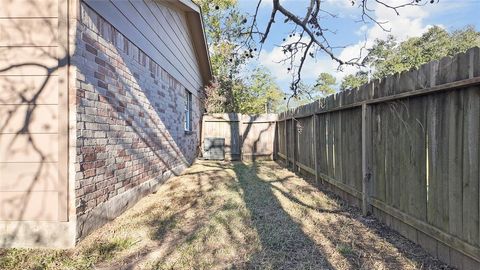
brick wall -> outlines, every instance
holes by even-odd
[[[77,142],[76,179],[75,183],[77,216],[85,215],[94,208],[123,193],[151,179],[163,180],[171,174],[171,170],[192,162],[198,153],[201,107],[199,89],[187,89],[193,93],[192,112],[192,133],[185,133],[184,128],[185,88],[165,70],[122,34],[120,29],[115,29],[106,21],[85,6],[82,6],[81,21],[77,26],[76,47],[72,61],[77,70],[76,78]]]

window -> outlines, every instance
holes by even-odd
[[[124,49],[123,47],[124,52],[128,55],[130,54],[129,49],[129,42],[130,42],[125,36],[124,38]]]
[[[109,35],[110,33],[110,42],[115,46],[117,46],[118,42],[117,39],[118,33],[116,29],[112,26],[110,24],[109,31],[110,29]]]
[[[191,123],[191,119],[192,101],[192,93],[185,89],[185,123],[184,127],[185,131],[192,131]]]

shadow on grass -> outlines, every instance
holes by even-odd
[[[301,174],[299,176],[310,184],[309,190],[303,190],[304,193],[313,194],[312,189],[316,190],[322,193],[332,201],[337,203],[339,209],[332,211],[321,211],[319,212],[341,215],[341,217],[325,222],[324,226],[334,228],[323,234],[328,240],[335,245],[337,250],[350,264],[355,269],[364,268],[401,269],[454,269],[428,254],[422,247],[406,238],[372,216],[366,217],[362,216],[361,211],[358,207],[352,206],[333,191],[333,187],[327,185],[315,184],[313,176],[309,175]],[[283,191],[276,187],[271,186],[294,203],[318,212],[318,209],[302,202],[292,195],[293,190]],[[279,166],[285,167],[284,163],[275,162]]]
[[[127,237],[116,237],[108,239],[100,239],[77,255],[74,250],[61,249],[57,250],[41,249],[18,249],[16,248],[0,250],[0,269],[30,269],[34,270],[53,269],[69,269],[84,270],[95,269],[96,264],[109,262],[117,255],[135,245],[134,239]]]
[[[442,269],[442,265],[430,260],[424,251],[392,231],[379,226],[379,222],[361,217],[359,210],[350,207],[332,194],[307,182],[273,162],[234,163],[214,162],[200,162],[193,166],[181,177],[169,180],[153,195],[149,196],[100,232],[91,236],[82,248],[73,252],[67,251],[52,252],[20,250],[0,251],[0,269],[47,269],[51,268],[58,269],[121,269]]]
[[[90,258],[95,257],[95,262],[99,263],[102,262],[107,261],[113,258],[117,253],[127,249],[135,244],[134,240],[130,238],[116,238],[112,239],[107,240],[109,241],[104,241],[98,242],[93,245],[85,251],[85,257]]]
[[[261,250],[253,255],[247,263],[247,268],[263,269],[267,268],[272,269],[333,269],[318,246],[303,232],[299,224],[293,220],[289,214],[284,211],[281,204],[273,193],[271,185],[259,177],[256,171],[257,167],[256,163],[249,165],[237,161],[234,165],[234,170],[237,175],[239,183],[243,191],[243,198],[249,211],[250,211],[252,224],[259,236],[261,243]]]
[[[373,220],[363,218],[357,209],[352,208],[331,193],[324,194],[315,186],[304,181],[274,162],[233,163],[213,162],[202,162],[184,174],[184,179],[167,183],[168,187],[163,194],[165,203],[152,205],[141,212],[154,212],[146,223],[153,232],[150,236],[157,244],[137,254],[129,270],[136,267],[139,257],[148,257],[148,253],[156,253],[159,249],[163,250],[156,258],[150,269],[418,269],[438,269],[440,265],[425,259],[426,253],[391,231],[379,229]],[[411,252],[403,252],[409,248]],[[388,234],[392,234],[389,240]]]

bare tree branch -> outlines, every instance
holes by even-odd
[[[291,38],[300,32],[299,38],[295,41],[280,45],[286,57],[279,62],[284,64],[288,64],[288,71],[292,73],[292,81],[291,88],[293,97],[297,94],[298,87],[301,80],[301,76],[307,56],[314,58],[320,53],[327,55],[327,56],[339,65],[339,69],[343,66],[347,65],[356,66],[362,66],[361,60],[361,56],[348,60],[343,59],[338,56],[334,50],[343,46],[332,46],[326,33],[337,33],[324,26],[321,14],[326,14],[333,18],[337,17],[337,14],[321,8],[323,0],[310,0],[304,15],[297,15],[280,3],[280,0],[272,0],[272,8],[270,18],[264,27],[259,27],[257,18],[260,5],[264,0],[259,0],[250,27],[250,33],[247,33],[247,46],[252,48],[251,42],[255,40],[254,36],[258,36],[259,43],[262,45],[266,42],[273,26],[276,22],[276,17],[279,13],[284,16],[283,22],[293,24],[289,37]],[[387,22],[377,20],[374,16],[375,9],[369,6],[371,4],[392,10],[399,16],[399,9],[409,6],[422,6],[428,3],[438,2],[438,0],[405,0],[398,4],[391,4],[385,0],[352,0],[351,3],[359,8],[360,14],[360,21],[364,23],[373,23],[379,26],[383,31],[391,31],[384,26]]]

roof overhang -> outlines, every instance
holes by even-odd
[[[200,72],[204,81],[204,85],[208,84],[212,79],[212,71],[206,35],[204,30],[204,26],[201,9],[197,4],[190,0],[165,0],[181,10],[185,12],[188,26],[194,47],[196,52],[197,58],[199,62]]]

